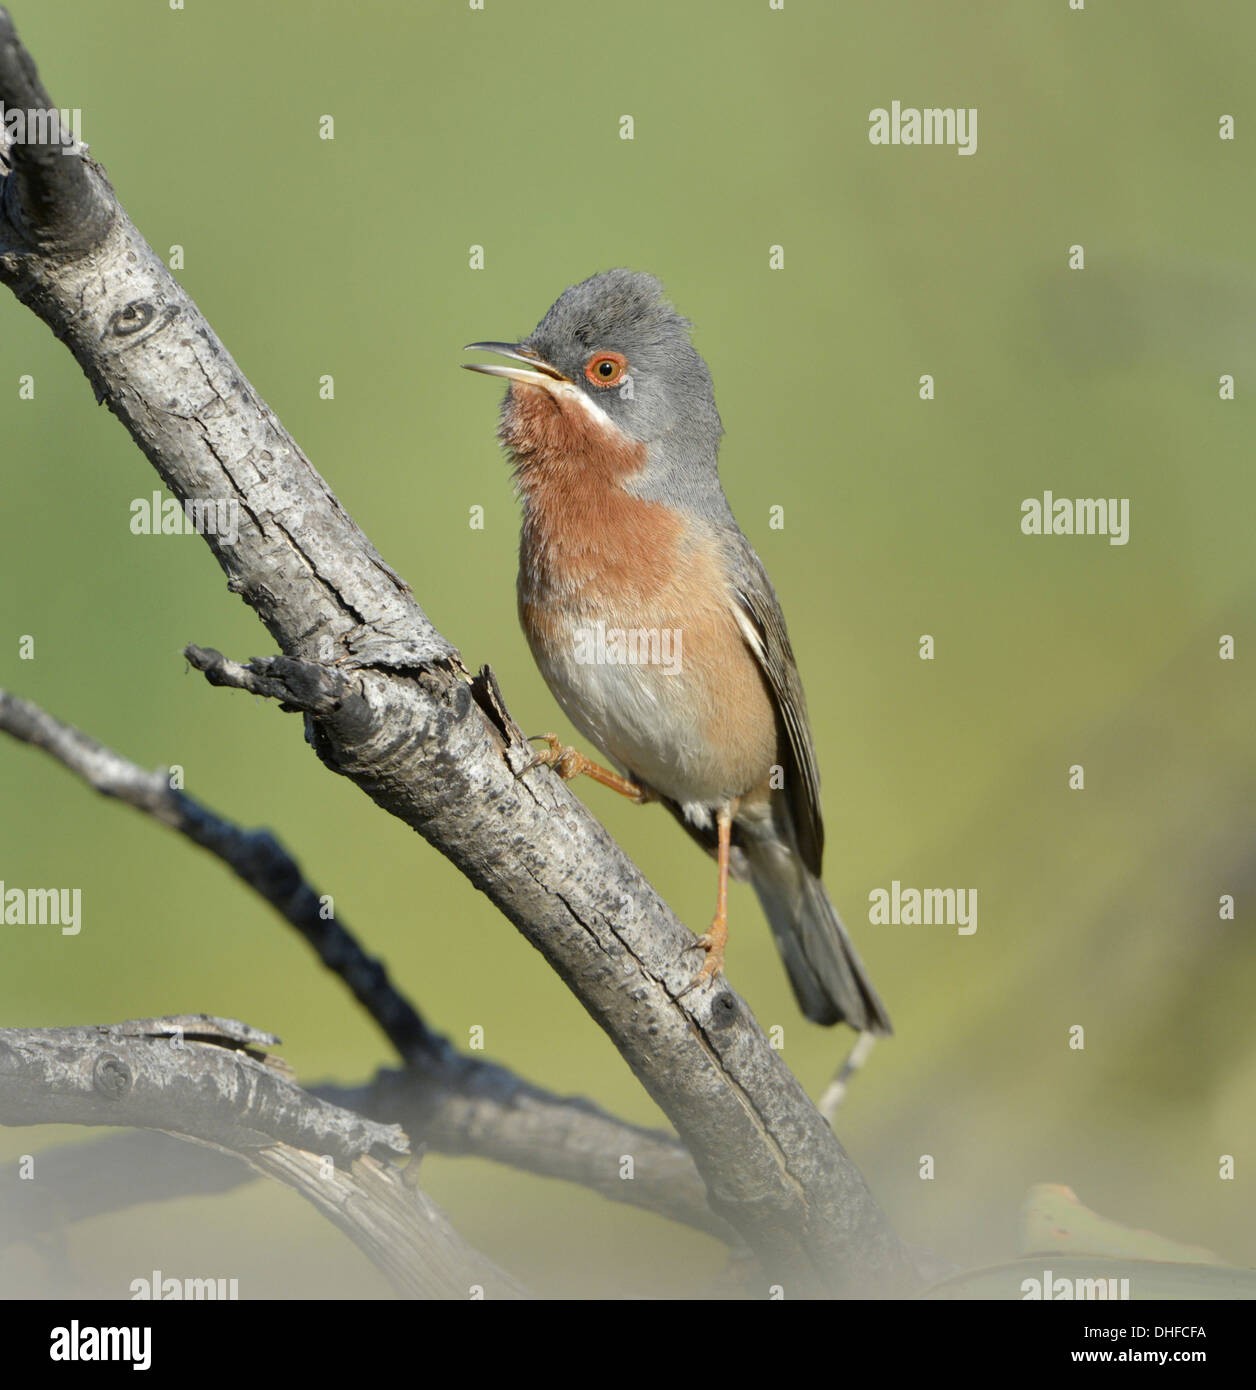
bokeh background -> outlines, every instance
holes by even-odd
[[[807,687],[825,787],[828,883],[897,1022],[840,1112],[839,1131],[903,1235],[966,1264],[1013,1254],[1020,1201],[1034,1182],[1065,1183],[1104,1214],[1256,1264],[1253,875],[1253,595],[1251,405],[1256,379],[1252,83],[1256,9],[1235,3],[887,3],[511,4],[216,0],[174,12],[150,0],[10,5],[57,104],[83,108],[84,136],[153,246],[186,248],[181,281],[348,508],[472,666],[490,661],[521,724],[569,732],[532,665],[513,613],[517,509],[495,438],[497,388],[457,368],[464,342],[523,335],[567,284],[616,264],[654,271],[695,326],[727,431],[720,467],[733,508],[778,585]],[[197,537],[133,537],[129,506],[157,486],[150,467],[43,325],[8,296],[0,304],[0,682],[148,766],[183,764],[189,792],[244,823],[273,827],[438,1028],[463,1045],[478,1024],[492,1059],[645,1124],[662,1119],[604,1038],[520,936],[428,846],[316,762],[294,717],[207,685],[179,657],[190,640],[245,658],[271,649]],[[40,753],[0,740],[0,879],[82,887],[82,934],[0,926],[0,1019],[36,1027],[203,1010],[274,1030],[303,1081],[362,1079],[392,1059],[384,1042],[298,940],[220,866],[142,817],[99,799]],[[541,1290],[574,1295],[692,1293],[725,1263],[715,1243],[579,1191],[477,1161],[430,1156],[423,1180],[466,1236]],[[386,1291],[363,1258],[296,1198],[260,1182],[234,1195],[125,1212],[68,1233],[75,1291],[116,1295],[147,1270],[240,1277],[242,1296]],[[728,974],[765,1024],[783,1026],[787,1062],[817,1095],[851,1037],[801,1020],[751,892],[735,888]],[[579,791],[689,924],[706,927],[715,875],[667,816],[582,784]],[[868,925],[868,893],[892,881],[979,888],[979,931]],[[867,113],[892,102],[979,108],[979,152],[870,145]],[[1019,504],[1043,493],[1130,498],[1131,541],[1022,536]],[[63,1287],[36,1250],[0,1255],[4,1291],[38,1293]],[[0,1159],[85,1135],[51,1130],[0,1133]]]

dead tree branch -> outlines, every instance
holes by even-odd
[[[310,1092],[372,1117],[400,1121],[410,1136],[436,1152],[482,1156],[540,1175],[577,1182],[604,1195],[689,1224],[737,1245],[736,1233],[707,1207],[704,1187],[687,1151],[671,1135],[627,1124],[582,1099],[557,1096],[521,1079],[502,1066],[463,1054],[429,1028],[413,1005],[395,988],[382,963],[368,955],[341,920],[322,918],[319,892],[306,879],[295,859],[268,830],[244,830],[171,785],[167,773],[147,771],[32,703],[0,690],[0,731],[43,750],[104,795],[142,811],[216,856],[262,897],[313,947],[323,964],[342,979],[407,1064],[405,1072],[382,1072],[370,1086],[354,1089],[310,1088]],[[150,1185],[128,1180],[138,1163],[151,1168],[144,1136],[126,1146],[120,1135],[87,1151],[76,1146],[80,1161],[67,1176],[66,1201],[81,1201],[84,1154],[94,1163],[116,1149],[121,1159],[112,1197],[101,1191],[97,1210],[111,1210],[152,1198]],[[167,1195],[196,1191],[203,1180],[214,1190],[246,1180],[227,1162],[230,1180],[211,1168],[190,1168],[184,1162],[179,1171],[191,1185]],[[619,1175],[624,1154],[634,1157],[634,1181],[625,1183]],[[167,1187],[174,1179],[157,1174],[153,1178]],[[96,1171],[113,1171],[106,1161]]]
[[[307,737],[322,760],[431,842],[492,900],[559,973],[668,1117],[698,1164],[714,1209],[741,1232],[761,1262],[766,1284],[781,1284],[793,1296],[884,1292],[913,1279],[905,1252],[854,1165],[733,989],[723,981],[679,1000],[691,973],[689,933],[605,831],[552,773],[540,767],[519,775],[526,746],[487,674],[471,682],[456,649],[436,631],[398,574],[378,555],[123,210],[99,166],[83,154],[53,156],[16,144],[0,196],[0,280],[57,335],[179,501],[233,500],[241,512],[238,534],[205,534],[230,588],[254,609],[283,655],[252,664],[247,679],[223,662],[206,666],[225,683],[255,688],[259,679],[288,708],[304,711]],[[0,10],[0,98],[8,106],[51,105],[5,11]]]
[[[7,1125],[68,1124],[146,1127],[238,1156],[256,1170],[294,1188],[338,1226],[386,1273],[400,1294],[428,1298],[466,1298],[475,1284],[496,1297],[523,1297],[521,1286],[461,1239],[441,1212],[387,1157],[408,1153],[408,1139],[397,1126],[378,1124],[302,1091],[287,1075],[287,1068],[265,1051],[278,1040],[237,1022],[200,1016],[175,1016],[102,1027],[0,1031],[0,1121]]]

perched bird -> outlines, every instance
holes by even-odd
[[[512,460],[523,510],[518,591],[520,621],[541,674],[569,719],[620,771],[610,772],[550,735],[539,757],[566,778],[583,773],[639,801],[660,800],[718,861],[717,907],[711,929],[697,940],[708,953],[691,989],[722,970],[727,933],[727,877],[749,878],[764,908],[801,1009],[812,1021],[889,1034],[890,1021],[820,880],[823,840],[818,774],[803,692],[778,599],[762,564],[733,517],[718,477],[717,453],[722,431],[708,368],[689,340],[689,323],[674,310],[654,276],[616,268],[567,289],[523,342],[476,342],[467,348],[511,358],[511,365],[464,363],[469,369],[509,380],[498,435]]]

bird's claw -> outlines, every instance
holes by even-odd
[[[521,776],[531,768],[540,765],[550,766],[563,781],[584,775],[639,804],[649,801],[652,797],[648,789],[603,767],[587,757],[574,747],[563,744],[556,734],[548,733],[531,737],[546,742],[549,748],[538,752],[522,767],[517,775]]]
[[[706,952],[706,958],[701,968],[691,981],[676,997],[682,998],[723,972],[724,964],[725,945],[727,940],[727,924],[716,922],[710,932],[697,937],[685,948],[685,952],[699,948]]]
[[[586,760],[574,747],[563,745],[557,735],[549,733],[529,737],[529,742],[540,740],[546,742],[550,746],[545,750],[537,750],[516,775],[521,776],[532,768],[543,765],[552,767],[559,777],[566,782],[579,774],[581,770],[579,763]]]

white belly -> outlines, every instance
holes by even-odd
[[[682,638],[679,651],[659,641],[648,649],[661,660],[632,661],[615,659],[632,651],[627,643],[615,644],[612,628],[605,643],[581,640],[588,629],[582,627],[570,643],[532,647],[539,670],[568,718],[619,769],[681,804],[716,805],[737,792],[721,784],[704,735],[712,714],[704,684],[685,673]]]

